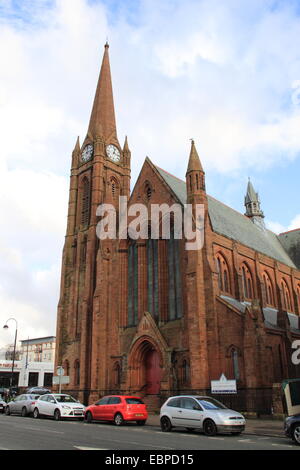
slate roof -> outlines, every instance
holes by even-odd
[[[207,194],[209,215],[213,231],[238,242],[293,268],[297,268],[281,243],[279,237],[274,233],[255,224],[247,217],[217,200]],[[187,201],[186,182],[155,166],[156,169],[161,176],[171,189],[181,203],[185,204]]]
[[[297,230],[291,230],[291,231],[279,234],[279,239],[284,248],[289,254],[289,255],[299,270],[300,268],[300,229],[295,229]]]
[[[275,328],[278,329],[278,310],[274,308],[268,307],[263,308],[264,322],[267,327],[273,329]],[[219,297],[231,305],[242,313],[245,313],[246,307],[252,305],[248,302],[243,302],[228,296],[222,295]],[[291,331],[299,334],[300,326],[300,321],[298,316],[292,313],[287,313]]]

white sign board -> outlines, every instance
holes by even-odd
[[[67,384],[69,384],[69,376],[53,376],[52,383],[53,385],[57,385],[62,384],[62,385]]]
[[[211,393],[220,394],[235,394],[237,393],[236,380],[227,380],[227,379],[223,373],[218,381],[214,380],[211,381]]]
[[[59,376],[63,376],[64,374],[64,368],[62,366],[58,366],[57,369],[57,375]]]

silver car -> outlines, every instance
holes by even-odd
[[[36,401],[39,397],[39,395],[35,394],[24,394],[18,396],[8,403],[7,404],[5,410],[6,415],[15,414],[19,414],[24,417],[32,414],[33,412],[33,408],[36,402]]]
[[[161,408],[160,413],[160,422],[162,431],[167,432],[171,431],[173,427],[183,427],[190,431],[197,429],[202,430],[207,436],[213,436],[219,432],[228,432],[237,435],[241,433],[245,428],[245,419],[243,415],[230,409],[212,397],[200,396],[176,396],[168,399]]]

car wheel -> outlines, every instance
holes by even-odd
[[[163,416],[160,421],[161,429],[164,432],[170,432],[172,430],[172,426],[171,422],[168,417],[164,416]]]
[[[38,419],[40,416],[39,411],[36,407],[33,412],[33,418]]]
[[[11,414],[9,406],[6,406],[5,410],[5,414],[8,416]]]
[[[117,413],[114,418],[114,424],[118,426],[121,426],[124,422],[123,416],[119,413]]]
[[[203,428],[205,435],[210,436],[215,436],[217,433],[217,428],[213,420],[209,419],[207,419],[204,423]]]
[[[93,419],[93,417],[90,411],[88,411],[85,416],[85,419],[87,423],[91,423]]]
[[[297,445],[300,445],[300,424],[296,424],[294,428],[293,429],[292,433],[292,437],[294,441]]]
[[[26,407],[23,407],[21,412],[21,416],[24,417],[26,417],[28,413],[27,414],[27,410]]]
[[[54,418],[57,422],[58,421],[61,419],[61,414],[59,410],[57,408],[54,412]]]
[[[137,425],[141,426],[145,425],[146,421],[147,420],[139,420],[135,422],[137,423]]]

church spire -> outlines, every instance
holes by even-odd
[[[98,82],[95,96],[91,115],[88,129],[88,133],[95,139],[97,137],[102,137],[106,141],[113,139],[117,140],[117,136],[115,116],[112,85],[110,66],[108,49],[110,48],[106,41],[104,48],[104,53]]]
[[[260,207],[260,201],[258,193],[255,190],[249,178],[248,184],[247,187],[247,192],[245,198],[244,204],[246,208],[246,213],[244,214],[250,218],[254,218],[253,219],[254,222],[258,216],[260,218],[264,218],[263,212]]]

